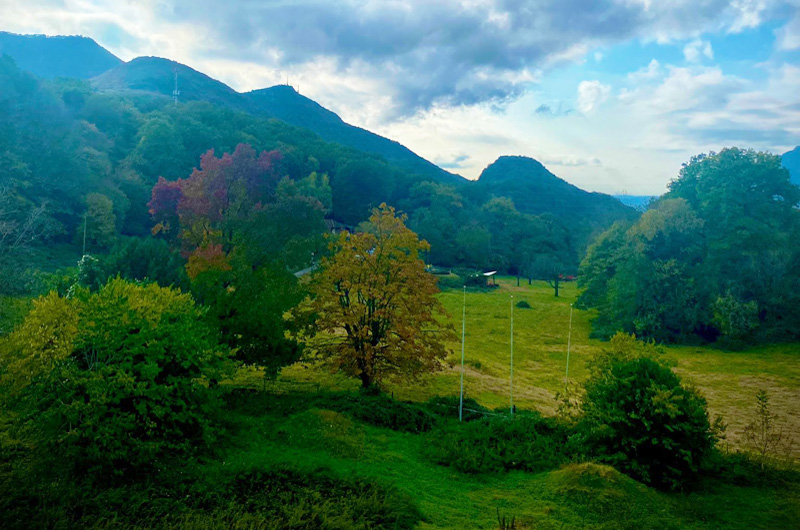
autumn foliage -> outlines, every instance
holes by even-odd
[[[388,378],[409,379],[441,368],[447,354],[446,341],[453,335],[451,330],[436,318],[446,314],[436,295],[438,291],[435,278],[426,271],[419,253],[428,250],[428,244],[404,225],[405,216],[397,216],[394,209],[385,205],[373,211],[367,231],[355,234],[343,233],[330,244],[331,256],[322,260],[321,268],[313,279],[311,287],[312,296],[298,313],[315,316],[314,335],[307,339],[308,346],[335,370],[359,378],[365,389]]]

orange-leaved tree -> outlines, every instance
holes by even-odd
[[[330,242],[331,255],[323,259],[310,284],[310,297],[295,311],[297,320],[314,323],[304,329],[303,339],[311,352],[328,363],[331,369],[360,379],[363,389],[378,385],[386,378],[405,380],[442,368],[447,352],[446,342],[452,338],[452,327],[444,322],[447,315],[436,296],[438,292],[436,278],[426,271],[419,254],[430,246],[404,225],[406,217],[397,215],[394,209],[382,204],[372,215],[365,231],[353,234],[344,232]]]

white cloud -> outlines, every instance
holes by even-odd
[[[776,45],[779,50],[787,51],[800,49],[800,13],[798,13],[786,24],[777,30],[776,31]]]
[[[663,74],[663,70],[658,60],[652,59],[647,67],[640,69],[627,75],[628,80],[638,84],[639,82],[652,80],[662,75]]]
[[[702,61],[703,57],[705,57],[710,60],[713,60],[714,56],[712,47],[710,42],[697,39],[685,45],[683,51],[683,55],[687,62],[694,63],[698,63]]]
[[[582,81],[578,86],[578,93],[577,108],[586,115],[593,112],[597,106],[607,100],[612,88],[596,80],[591,81]]]

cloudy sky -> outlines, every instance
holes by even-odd
[[[144,54],[175,59],[243,91],[287,82],[350,122],[399,141],[444,168],[473,179],[500,154],[534,156],[559,176],[585,189],[614,193],[659,194],[691,155],[734,145],[782,153],[800,144],[800,0],[420,0],[186,0],[0,0],[0,29],[19,33],[74,34],[90,36],[125,61]]]

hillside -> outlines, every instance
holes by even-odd
[[[166,59],[155,57],[139,57],[122,64],[92,79],[91,84],[97,90],[103,92],[113,92],[133,90],[172,96],[175,84],[175,72],[178,76],[179,101],[183,102],[196,101],[204,101],[238,110],[246,110],[248,106],[242,95],[226,85],[185,65]]]
[[[21,35],[0,31],[0,55],[6,54],[13,58],[19,67],[43,78],[68,77],[87,79],[98,75],[123,63],[121,60],[90,38],[79,36],[58,36],[50,37],[43,35]]]
[[[92,79],[92,86],[100,92],[114,92],[133,90],[172,96],[175,81],[174,76],[177,70],[178,78],[179,100],[183,102],[194,101],[205,101],[258,116],[276,118],[287,123],[310,130],[326,140],[366,152],[380,155],[388,161],[401,167],[406,171],[450,183],[460,182],[465,179],[447,172],[417,155],[399,143],[346,123],[337,115],[308,98],[298,94],[292,87],[281,85],[241,94],[225,84],[180,63],[157,57],[138,57]]]
[[[794,149],[782,155],[782,163],[785,168],[789,170],[790,174],[791,182],[800,187],[800,145]]]
[[[463,178],[448,172],[417,155],[401,144],[361,128],[347,124],[339,116],[310,99],[301,95],[290,86],[280,85],[250,92],[244,94],[253,105],[253,111],[277,118],[290,124],[311,130],[324,139],[364,151],[380,155],[390,162],[422,175],[435,177],[449,183],[464,182]]]
[[[587,224],[593,227],[607,226],[619,219],[633,219],[636,215],[636,211],[610,196],[601,193],[587,192],[557,177],[536,160],[520,156],[503,156],[487,167],[482,173],[477,183],[477,188],[486,196],[507,196],[513,200],[518,210],[524,213],[539,215],[550,214],[573,223]]]

